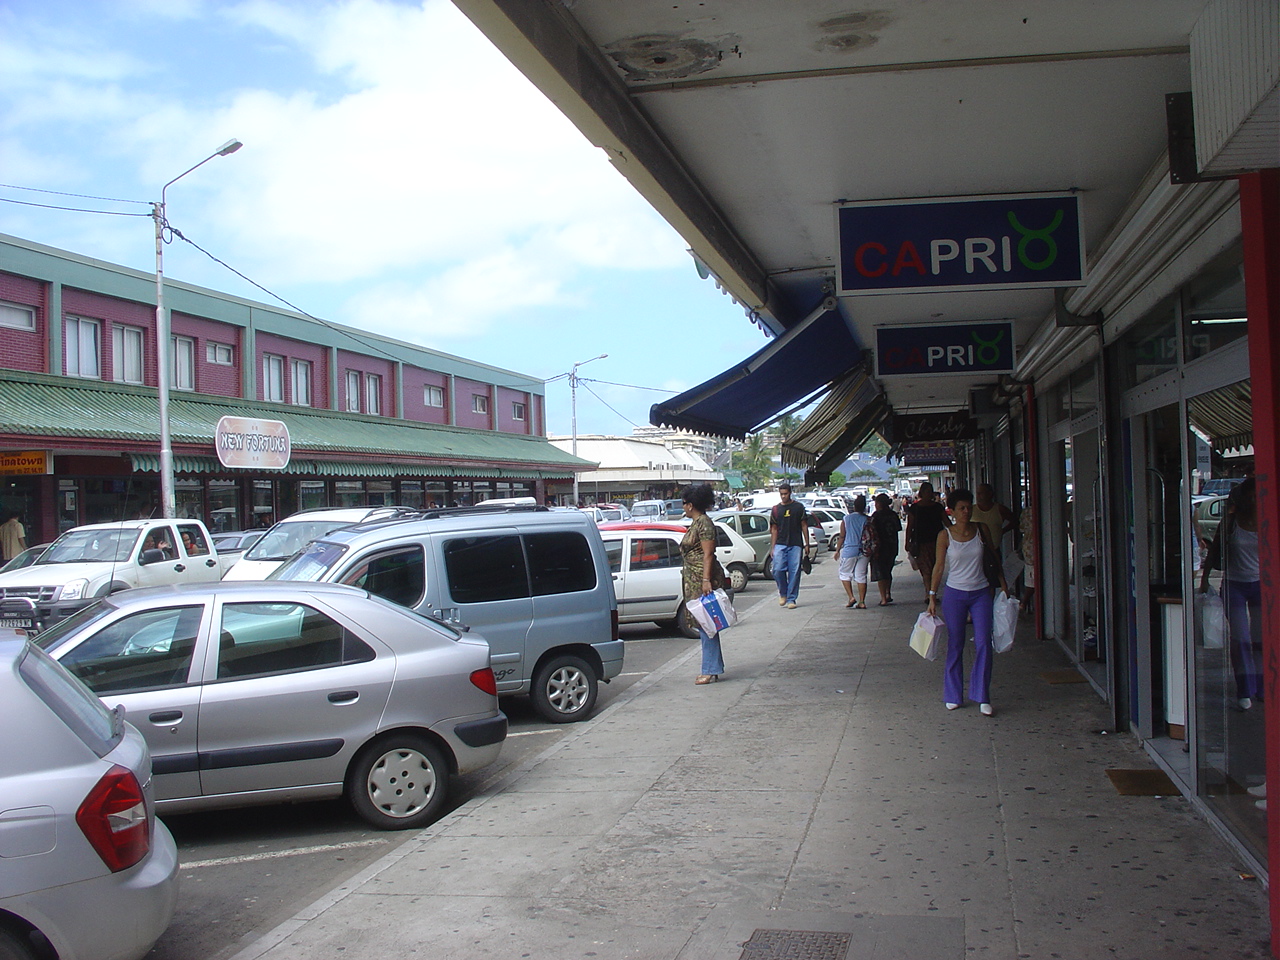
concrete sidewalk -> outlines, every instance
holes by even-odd
[[[631,958],[847,957],[856,960],[999,958],[1268,958],[1265,890],[1242,875],[1231,851],[1180,797],[1120,797],[1103,771],[1153,766],[1130,736],[1101,734],[1107,711],[1087,684],[1050,685],[1039,674],[1068,666],[1056,645],[1025,638],[996,661],[992,696],[997,716],[984,718],[973,704],[949,713],[941,706],[941,662],[925,663],[905,645],[924,591],[910,574],[899,578],[894,605],[863,611],[846,609],[832,562],[805,579],[798,610],[778,608],[772,584],[756,580],[737,600],[744,622],[723,635],[727,675],[715,685],[695,686],[698,651],[676,658],[538,757],[240,953],[234,960],[334,957]]]

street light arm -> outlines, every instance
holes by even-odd
[[[165,202],[165,195],[168,187],[211,160],[220,156],[225,156],[235,152],[243,146],[242,142],[233,138],[213,153],[166,183],[162,188],[161,210],[163,210]]]

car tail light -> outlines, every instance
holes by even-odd
[[[470,680],[474,686],[491,695],[497,696],[496,678],[492,669],[488,667],[475,671],[470,674]]]
[[[611,639],[616,642],[620,637],[619,624],[619,615],[616,608],[611,611]]]
[[[118,872],[134,865],[146,856],[150,847],[151,825],[142,789],[135,775],[124,767],[115,764],[91,790],[77,811],[76,822],[91,845],[112,872]]]

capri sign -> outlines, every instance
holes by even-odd
[[[894,292],[936,292],[960,288],[977,290],[1079,286],[1086,280],[1080,197],[1073,193],[856,202],[837,207],[839,251],[839,294],[858,295]]]
[[[1012,321],[1000,321],[974,324],[879,327],[876,331],[876,371],[878,377],[965,374],[988,374],[1013,373],[1015,358]]]
[[[227,467],[280,470],[288,465],[291,455],[290,437],[286,424],[280,421],[224,416],[219,420],[215,430],[215,446],[220,463]]]

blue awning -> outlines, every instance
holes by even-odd
[[[740,439],[769,423],[789,409],[811,399],[833,382],[864,363],[863,353],[836,306],[835,298],[828,297],[811,315],[746,360],[710,380],[670,400],[651,406],[651,424]]]

